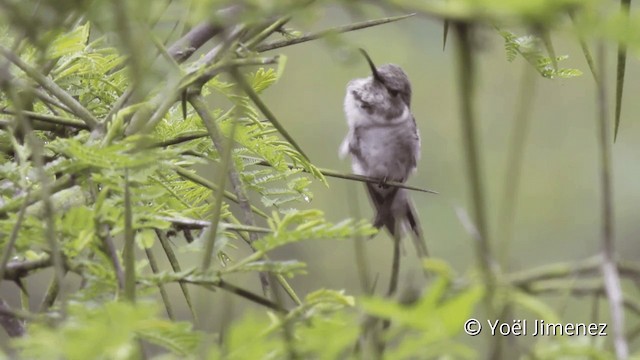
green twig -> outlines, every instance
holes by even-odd
[[[446,48],[446,46],[449,29],[450,25],[450,21],[449,20],[445,20],[444,22],[443,29],[443,52]]]
[[[620,122],[624,84],[625,72],[626,68],[627,46],[621,41],[618,46],[617,59],[616,84],[616,101],[615,116],[614,143],[617,139]],[[626,14],[628,20],[629,15],[630,5],[631,0],[620,0],[621,4],[621,11]]]
[[[500,223],[501,232],[499,250],[499,260],[503,270],[505,270],[509,267],[508,262],[509,251],[512,238],[512,232],[517,206],[518,191],[520,183],[520,178],[523,166],[522,165],[526,141],[531,117],[537,77],[529,65],[523,64],[523,75],[520,86],[518,101],[516,105],[516,113],[509,147],[507,152],[508,156],[505,176],[504,197],[503,196],[500,217]]]
[[[127,300],[134,303],[136,299],[136,280],[135,257],[134,251],[135,247],[132,206],[128,169],[125,169],[124,180],[124,243],[123,258],[124,264],[125,284],[124,293]]]
[[[208,270],[212,261],[214,247],[217,235],[218,225],[219,227],[222,205],[222,201],[228,172],[232,161],[231,156],[235,132],[237,126],[237,122],[234,122],[232,128],[231,133],[224,146],[223,150],[220,154],[221,160],[221,166],[218,173],[216,184],[218,188],[214,192],[214,202],[212,208],[212,214],[211,227],[209,233],[209,237],[206,239],[204,252],[201,267],[202,271]],[[210,133],[213,137],[213,130],[208,128],[217,128],[217,124],[206,124]]]
[[[175,226],[181,229],[203,229],[211,226],[211,222],[204,220],[189,219],[185,218],[180,218],[158,217],[158,219],[170,222]],[[246,232],[270,233],[273,231],[271,229],[262,227],[239,224],[224,222],[222,226],[224,229],[228,230]]]
[[[370,20],[331,28],[316,32],[306,34],[297,38],[280,40],[269,43],[256,46],[255,50],[258,52],[262,52],[293,45],[318,39],[332,34],[343,33],[380,25],[405,19],[416,14],[408,14],[399,16],[389,17],[374,20]]]
[[[288,312],[285,308],[278,304],[273,302],[270,300],[249,291],[228,283],[220,279],[207,281],[208,280],[202,280],[180,279],[179,282],[194,284],[204,286],[205,288],[216,287],[230,292],[255,303],[261,305],[278,312]]]
[[[190,100],[192,105],[205,124],[209,133],[213,143],[219,153],[223,153],[222,142],[222,136],[213,118],[210,114],[202,97],[200,96],[192,96]],[[251,205],[248,200],[239,176],[238,172],[232,163],[229,168],[229,180],[243,214],[245,224],[249,226],[255,226],[255,221],[251,209]],[[265,295],[268,288],[268,280],[265,273],[260,272],[260,278]],[[257,232],[249,232],[249,238],[252,245],[258,238]],[[234,127],[236,126],[234,122]]]
[[[28,203],[29,192],[27,192],[22,205],[20,209],[15,223],[13,227],[7,243],[4,250],[0,264],[0,279],[4,279],[5,271],[10,258],[14,247],[25,216],[26,210]]]
[[[45,237],[50,248],[55,280],[58,284],[62,284],[65,273],[63,257],[56,236],[57,232],[55,226],[54,210],[51,198],[53,191],[50,177],[46,172],[44,166],[44,148],[39,138],[36,137],[31,126],[31,122],[23,113],[24,105],[17,95],[15,87],[10,87],[9,91],[9,96],[12,100],[17,111],[16,115],[24,131],[28,143],[31,147],[32,157],[36,172],[40,182],[40,190],[39,195],[43,204],[44,214],[44,223]],[[29,193],[26,193],[24,202],[29,203]],[[62,308],[64,313],[65,304],[63,300]],[[3,211],[7,206],[0,210],[0,217]]]
[[[275,21],[264,29],[259,33],[251,39],[247,41],[244,45],[246,48],[251,49],[261,42],[273,33],[279,29],[287,23],[291,18],[290,16],[285,16]]]
[[[88,130],[89,128],[86,123],[75,119],[52,115],[43,114],[30,111],[22,111],[23,115],[30,119],[45,122],[52,124],[65,126],[80,129]],[[16,115],[16,111],[7,109],[0,109],[0,113],[10,115]]]
[[[173,309],[168,295],[165,288],[164,284],[161,283],[157,285],[166,310],[168,318],[172,320],[175,320]],[[154,274],[158,274],[159,270],[155,257],[151,249],[149,248],[145,248],[145,252],[149,261],[150,268]]]
[[[596,72],[595,64],[588,45],[584,39],[580,34],[578,38],[583,54],[591,72],[594,79],[597,84],[598,80],[597,71]],[[569,15],[573,23],[575,24],[575,17],[573,12],[569,12]]]
[[[40,305],[40,312],[45,312],[53,306],[60,292],[60,284],[55,276],[54,276],[51,281],[44,296]]]
[[[174,253],[170,243],[165,234],[160,231],[156,229],[155,231],[156,235],[159,240],[161,245],[174,272],[178,273],[182,271],[178,260]],[[191,314],[194,322],[197,322],[198,318],[196,315],[195,308],[194,308],[187,284],[181,282],[179,284],[184,297]]]
[[[602,269],[606,294],[608,299],[613,332],[615,350],[618,359],[628,359],[628,346],[624,332],[624,326],[623,295],[619,275],[615,263],[615,249],[613,203],[611,152],[607,114],[605,80],[605,58],[604,43],[599,43],[598,52],[599,73],[602,80],[597,84],[598,126],[597,132],[599,144],[601,188],[602,204],[601,210],[602,220],[602,247],[601,251],[603,256]]]
[[[409,190],[421,192],[434,194],[438,194],[438,192],[432,190],[416,187],[393,181],[381,181],[380,179],[368,177],[360,175],[350,174],[345,174],[338,172],[334,170],[323,168],[318,168],[319,172],[323,175],[327,177],[339,178],[343,179],[375,184],[387,185],[388,186],[401,188]],[[263,160],[261,160],[254,163],[255,165],[266,166],[271,166],[269,163]],[[301,169],[292,165],[288,164],[289,169]],[[307,172],[306,170],[302,169],[302,171]]]
[[[438,194],[438,192],[432,190],[416,187],[393,181],[381,181],[380,179],[372,178],[360,175],[350,174],[343,174],[333,170],[328,169],[320,168],[320,171],[324,176],[338,178],[363,182],[391,186],[424,193]]]
[[[480,158],[480,150],[476,133],[476,122],[473,104],[474,98],[474,62],[473,64],[471,37],[469,25],[465,23],[459,22],[454,25],[458,39],[458,73],[460,97],[462,112],[461,118],[463,134],[463,144],[466,157],[466,163],[470,182],[474,220],[479,236],[475,243],[479,263],[487,290],[487,302],[489,314],[495,314],[490,296],[494,293],[495,285],[491,256],[491,248],[486,218],[486,210],[482,180]]]

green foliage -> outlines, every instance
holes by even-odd
[[[352,220],[346,220],[337,224],[332,224],[323,219],[323,212],[316,210],[309,210],[305,211],[288,211],[282,219],[277,213],[273,213],[273,218],[268,220],[273,233],[262,238],[254,244],[255,249],[266,252],[281,246],[298,241],[316,239],[341,239],[352,238],[356,236],[362,237],[375,234],[376,230],[366,221],[361,221],[354,224]]]
[[[33,324],[28,329],[30,336],[15,342],[25,358],[40,359],[60,358],[75,359],[101,358],[108,359],[128,359],[141,356],[138,340],[148,341],[181,356],[193,353],[200,343],[202,335],[192,330],[192,325],[187,323],[176,323],[159,318],[157,305],[153,303],[143,303],[135,305],[119,302],[109,302],[97,307],[75,303],[69,305],[67,320],[62,325],[52,327],[42,324]]]
[[[501,30],[499,32],[504,39],[506,55],[509,62],[513,61],[519,54],[534,67],[543,77],[551,79],[558,78],[570,78],[583,75],[581,70],[569,68],[556,68],[555,64],[564,60],[568,59],[568,55],[558,56],[554,59],[545,55],[542,49],[542,40],[538,37],[533,35],[517,36],[509,31]]]

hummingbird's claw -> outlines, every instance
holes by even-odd
[[[379,187],[383,189],[390,187],[386,184],[388,180],[388,177],[386,176],[382,178],[381,178],[379,183],[378,184]]]

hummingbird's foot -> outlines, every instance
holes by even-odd
[[[384,176],[386,177],[381,178],[379,184],[378,182],[378,187],[382,189],[385,189],[389,187],[390,186],[385,183],[388,181],[388,177]]]

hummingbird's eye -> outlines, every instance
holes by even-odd
[[[394,97],[398,96],[399,92],[398,91],[389,89],[388,91],[390,95]]]

